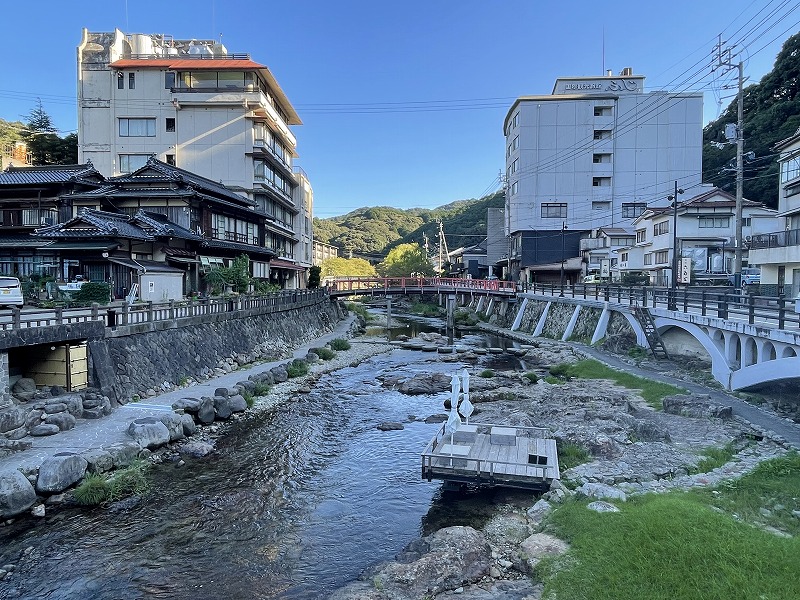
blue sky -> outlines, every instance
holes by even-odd
[[[556,77],[600,75],[604,66],[617,72],[628,66],[646,77],[646,89],[705,90],[705,120],[717,117],[717,95],[730,96],[735,90],[718,88],[733,81],[734,72],[720,79],[707,66],[718,35],[738,43],[751,83],[759,80],[772,66],[783,41],[800,29],[800,4],[793,0],[673,0],[667,3],[624,0],[597,1],[473,0],[407,0],[400,2],[349,0],[292,0],[260,2],[232,0],[84,0],[79,5],[61,0],[15,2],[4,7],[0,29],[6,50],[0,86],[0,118],[23,120],[39,97],[58,128],[64,133],[76,130],[76,49],[83,26],[92,31],[110,31],[116,27],[127,33],[163,33],[179,38],[221,38],[230,52],[247,52],[271,69],[305,124],[296,128],[300,164],[310,176],[315,194],[315,215],[324,218],[365,206],[436,207],[455,200],[479,197],[498,188],[498,172],[504,168],[503,118],[514,99],[520,95],[549,94]]]

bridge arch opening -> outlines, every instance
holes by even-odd
[[[777,357],[777,353],[774,345],[771,341],[767,341],[762,344],[759,363],[760,362],[775,360]]]
[[[796,357],[797,353],[795,349],[791,346],[786,345],[781,352],[781,358],[787,358]]]
[[[725,339],[722,331],[718,329],[713,329],[709,336],[712,341],[717,349],[723,354],[725,350]],[[706,329],[707,333],[709,331]]]
[[[757,346],[754,339],[750,337],[746,337],[744,345],[744,349],[741,364],[743,368],[757,363],[758,361]]]

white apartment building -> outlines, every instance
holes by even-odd
[[[293,160],[296,156],[296,139],[290,128],[302,122],[267,66],[252,61],[248,54],[230,54],[222,44],[209,40],[177,40],[165,35],[125,34],[119,30],[97,34],[84,29],[77,51],[78,73],[78,128],[79,162],[91,162],[104,176],[115,176],[135,171],[153,154],[160,160],[218,182],[252,200],[258,210],[268,216],[265,245],[275,250],[288,272],[311,264],[310,224],[313,206],[310,183],[304,173],[293,172]],[[283,273],[285,278],[297,274]]]
[[[752,236],[750,246],[750,262],[761,266],[761,293],[767,295],[783,294],[790,298],[800,297],[800,127],[792,136],[779,142],[773,147],[779,153],[779,197],[778,210],[779,224],[773,230]]]
[[[665,202],[676,183],[685,189],[700,184],[702,167],[702,93],[644,92],[644,77],[627,68],[618,75],[609,74],[598,77],[565,77],[557,79],[550,95],[524,96],[516,99],[505,119],[508,233],[512,236],[512,271],[535,273],[535,265],[562,261],[560,240],[563,235],[567,257],[579,256],[579,238],[592,230],[602,227],[627,227],[651,205]]]
[[[673,237],[676,224],[678,256],[684,258],[692,258],[692,272],[697,282],[716,274],[723,282],[731,272],[736,248],[735,197],[721,189],[711,188],[678,205],[677,216],[671,207],[649,208],[632,223],[635,234],[635,245],[617,250],[618,257],[616,278],[620,278],[627,272],[644,272],[649,276],[651,284],[668,286],[672,284]],[[743,235],[747,241],[760,232],[771,230],[777,222],[777,212],[760,203],[744,199],[742,212],[743,224]]]

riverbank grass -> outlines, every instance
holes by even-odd
[[[547,526],[550,531],[570,543],[571,550],[562,557],[545,561],[537,567],[537,574],[545,583],[544,597],[565,597],[598,600],[657,600],[723,598],[752,598],[775,600],[798,597],[800,570],[796,569],[800,548],[800,524],[790,511],[800,509],[800,457],[795,453],[787,457],[766,461],[747,476],[713,490],[646,495],[618,504],[620,513],[599,513],[586,509],[587,499],[571,501],[554,511]],[[765,502],[774,508],[772,525],[796,537],[782,537],[766,530]]]
[[[114,502],[133,495],[141,495],[149,489],[149,483],[146,475],[151,463],[143,461],[136,461],[129,466],[113,472],[108,478],[99,474],[88,474],[74,490],[74,496],[78,503],[89,506],[94,506],[109,502]]]
[[[595,360],[587,359],[567,366],[563,371],[566,378],[597,379],[607,379],[629,389],[639,390],[642,397],[652,408],[661,409],[663,398],[670,395],[685,393],[685,390],[673,385],[647,379],[628,373],[616,370]],[[549,371],[553,374],[553,366]]]

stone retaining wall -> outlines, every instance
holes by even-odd
[[[142,397],[162,392],[191,378],[205,378],[231,370],[234,363],[245,364],[259,360],[274,360],[287,357],[293,348],[308,340],[330,331],[343,315],[339,304],[326,299],[317,305],[279,312],[236,318],[225,315],[211,322],[193,322],[177,327],[127,335],[118,335],[90,342],[89,347],[95,379],[103,391],[118,402],[126,402],[135,396]]]

